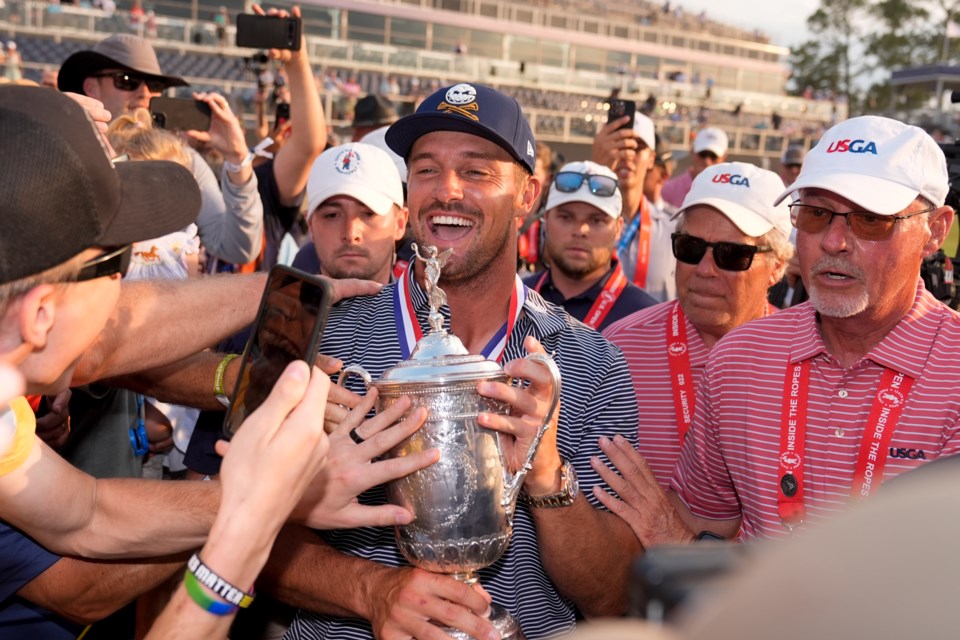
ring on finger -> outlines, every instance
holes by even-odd
[[[366,440],[358,434],[356,426],[348,432],[352,440],[357,444],[362,444]]]

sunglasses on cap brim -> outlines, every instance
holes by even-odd
[[[571,193],[577,191],[586,182],[591,193],[598,196],[609,197],[614,195],[618,186],[618,180],[608,176],[575,172],[561,172],[555,175],[554,182],[555,188],[559,191],[565,193]]]

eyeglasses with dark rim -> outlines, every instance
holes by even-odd
[[[559,192],[570,193],[577,191],[586,182],[591,193],[598,196],[605,197],[613,196],[616,192],[618,185],[618,180],[608,176],[575,172],[558,172],[554,179],[554,185]]]
[[[718,268],[728,271],[746,271],[751,267],[754,257],[758,253],[772,252],[772,247],[731,242],[710,242],[695,236],[679,233],[671,234],[673,254],[678,261],[688,264],[698,265],[705,255],[708,248],[712,249],[714,262]]]
[[[139,89],[142,83],[146,82],[148,89],[151,93],[161,93],[167,86],[166,80],[156,78],[149,78],[139,74],[123,71],[104,72],[91,76],[99,78],[106,77],[111,78],[116,89],[122,91],[135,91]]]
[[[132,245],[128,245],[112,250],[83,263],[75,279],[76,282],[88,281],[117,274],[126,274],[132,256]]]
[[[789,205],[791,213],[791,222],[798,230],[808,233],[819,233],[825,230],[830,224],[835,216],[844,217],[848,226],[858,238],[865,240],[881,240],[888,239],[892,234],[897,221],[908,219],[921,214],[931,212],[936,208],[930,208],[904,215],[896,216],[882,215],[866,211],[837,212],[824,207],[796,202]]]

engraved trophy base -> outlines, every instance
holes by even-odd
[[[499,605],[492,603],[491,610],[490,621],[500,634],[501,640],[526,640],[526,639],[518,623],[508,611]],[[442,627],[445,633],[456,640],[475,640],[474,637],[460,630],[449,627]]]

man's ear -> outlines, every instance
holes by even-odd
[[[49,284],[43,284],[35,287],[21,297],[18,312],[18,324],[22,341],[37,350],[44,348],[47,342],[48,336],[54,325],[56,312],[56,286]]]
[[[531,213],[541,191],[542,185],[540,181],[536,176],[528,175],[522,191],[520,195],[520,202],[521,206],[518,209],[518,217],[524,218]],[[516,171],[524,171],[517,167]]]
[[[398,209],[396,213],[396,226],[394,234],[394,240],[397,241],[401,240],[404,236],[409,216],[409,209],[405,206]]]
[[[91,76],[84,79],[82,84],[83,94],[92,98],[100,99],[100,87],[97,78]]]
[[[925,258],[935,252],[942,246],[953,223],[955,214],[954,210],[948,206],[944,206],[937,209],[933,212],[928,220],[929,227],[931,234],[923,249],[923,257]]]

